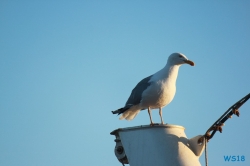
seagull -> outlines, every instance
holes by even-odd
[[[114,114],[118,114],[118,115],[122,114],[119,119],[122,120],[124,119],[129,120],[133,120],[138,113],[142,110],[147,109],[150,119],[150,125],[153,126],[154,124],[152,120],[151,111],[153,109],[159,109],[159,114],[161,119],[161,123],[163,126],[164,122],[162,116],[162,108],[170,103],[173,99],[176,92],[176,81],[178,74],[179,67],[183,64],[188,64],[194,67],[194,62],[188,59],[184,54],[180,53],[172,53],[168,58],[167,64],[160,70],[154,74],[147,77],[141,80],[135,87],[132,91],[131,94],[126,103],[125,106],[112,112]]]

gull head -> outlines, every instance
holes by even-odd
[[[194,66],[194,62],[190,60],[188,60],[188,59],[184,54],[180,53],[173,53],[169,56],[168,61],[167,63],[171,65],[177,65],[188,64],[192,66]]]

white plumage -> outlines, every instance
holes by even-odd
[[[159,113],[161,118],[161,124],[164,124],[162,116],[162,108],[167,105],[173,100],[176,90],[176,81],[178,74],[179,67],[183,64],[189,64],[194,67],[194,62],[188,60],[184,54],[178,53],[174,53],[169,56],[167,63],[164,68],[152,75],[141,80],[132,91],[130,96],[124,107],[112,112],[116,115],[116,113],[121,114],[120,119],[132,120],[141,110],[148,109],[148,111],[150,118],[151,125],[153,125],[151,114],[151,109],[159,109]]]

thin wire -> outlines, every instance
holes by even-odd
[[[208,162],[207,149],[207,138],[205,136],[205,160],[206,166],[208,166]]]
[[[208,140],[212,138],[218,129],[221,133],[222,129],[222,125],[220,124],[225,124],[223,123],[234,114],[237,114],[235,115],[239,116],[239,112],[238,114],[235,112],[233,111],[238,111],[238,110],[250,97],[250,93],[237,102],[232,106],[217,120],[207,131],[204,135],[205,145],[205,160],[206,166],[208,166],[208,161],[207,148],[207,144]],[[209,133],[212,131],[212,134]]]
[[[123,159],[121,162],[123,166],[125,166],[124,161],[123,163]]]

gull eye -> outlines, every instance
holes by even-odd
[[[178,56],[181,58],[183,58],[183,56],[181,55]]]

